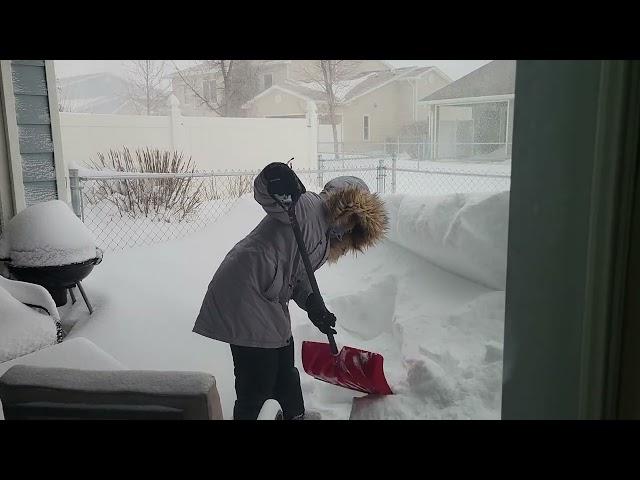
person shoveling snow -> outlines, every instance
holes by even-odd
[[[333,263],[349,252],[360,252],[380,241],[387,230],[388,218],[382,201],[375,193],[370,193],[365,183],[357,177],[338,177],[327,183],[320,194],[308,192],[293,170],[283,163],[275,162],[266,166],[256,178],[254,184],[254,197],[267,213],[266,218],[228,253],[211,280],[193,329],[195,333],[230,344],[234,365],[236,398],[233,419],[256,419],[266,399],[273,398],[280,402],[285,420],[309,418],[305,411],[298,370],[294,366],[294,345],[287,302],[292,299],[306,312],[311,321],[323,334],[334,335],[335,316],[328,311],[319,295],[314,294],[296,243],[287,210],[281,207],[283,203],[292,204],[313,269],[317,270],[326,262]]]

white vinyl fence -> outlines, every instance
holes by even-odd
[[[260,169],[270,162],[277,161],[286,162],[294,156],[294,167],[304,169],[317,168],[317,120],[312,113],[306,118],[235,118],[213,117],[185,117],[180,115],[177,109],[173,109],[171,116],[143,116],[100,114],[60,113],[60,119],[63,153],[67,165],[74,167],[89,167],[89,160],[96,160],[99,152],[105,153],[111,149],[120,149],[125,146],[131,149],[149,147],[183,152],[186,157],[191,157],[197,170],[249,170]]]

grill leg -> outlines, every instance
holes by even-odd
[[[73,287],[68,289],[72,302],[72,304],[75,304],[76,302],[76,298],[73,291]]]
[[[90,303],[82,286],[80,282],[78,280],[77,285],[79,290],[84,300],[84,301],[88,308],[91,315],[93,313],[93,309]]]

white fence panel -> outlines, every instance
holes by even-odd
[[[182,151],[193,159],[198,170],[259,169],[273,161],[286,161],[295,156],[294,164],[295,168],[314,168],[317,161],[317,146],[316,133],[308,118],[298,119],[243,118],[163,116],[144,116],[64,113],[60,113],[63,152],[67,165],[88,166],[89,159],[97,159],[97,153],[126,146],[130,148],[149,147]]]

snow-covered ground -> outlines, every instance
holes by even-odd
[[[388,241],[356,258],[349,257],[332,266],[326,265],[317,272],[318,282],[328,305],[338,318],[338,345],[349,345],[381,353],[385,359],[385,372],[395,395],[379,399],[363,398],[356,402],[353,418],[500,418],[504,293],[444,270],[403,246]],[[191,332],[205,292],[213,273],[230,248],[253,228],[265,214],[249,194],[239,200],[228,214],[202,231],[171,242],[105,254],[103,261],[83,283],[96,311],[90,317],[82,301],[62,307],[63,324],[70,331],[69,337],[86,337],[130,368],[207,371],[216,376],[225,418],[231,418],[235,397],[232,361],[228,345],[202,337]],[[327,420],[349,418],[354,397],[362,395],[312,379],[303,372],[300,362],[301,341],[324,339],[294,302],[290,302],[293,332],[296,343],[296,361],[300,370],[307,408],[319,410]]]

